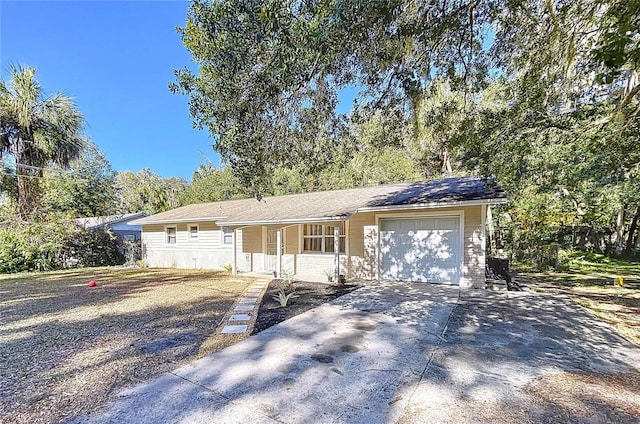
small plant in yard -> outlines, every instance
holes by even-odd
[[[324,273],[327,278],[327,281],[331,283],[334,279],[334,275],[333,272],[325,271]]]
[[[294,273],[290,270],[284,270],[282,273],[282,280],[281,287],[284,289],[285,293],[291,293],[295,291],[294,280],[293,281],[294,276]]]
[[[230,273],[232,272],[232,264],[225,264],[221,266],[225,272]]]
[[[292,291],[288,293],[285,291],[285,287],[280,287],[278,291],[278,294],[273,296],[273,299],[279,303],[281,308],[282,307],[286,307],[290,299],[294,297],[298,297],[293,293],[295,292]]]
[[[298,296],[294,295],[295,289],[293,278],[295,274],[290,270],[283,270],[281,273],[282,278],[278,286],[278,293],[271,297],[280,304],[280,307],[286,307],[290,299]]]

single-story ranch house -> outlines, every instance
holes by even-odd
[[[399,280],[455,284],[465,287],[484,287],[485,249],[485,219],[488,205],[506,203],[506,195],[503,189],[492,181],[473,177],[458,177],[435,180],[269,197],[259,200],[247,199],[188,205],[131,222],[142,226],[143,257],[151,267],[220,269],[229,264],[234,272],[294,273],[298,278],[326,280],[328,275],[344,274],[347,278]]]

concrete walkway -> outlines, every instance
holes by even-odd
[[[220,334],[250,334],[256,321],[258,311],[261,300],[265,293],[271,278],[258,278],[252,285],[250,285],[235,303],[223,319],[219,331]]]
[[[363,288],[282,323],[221,351],[123,392],[99,411],[71,421],[77,423],[311,423],[482,422],[483,416],[474,414],[493,400],[516,398],[518,389],[542,373],[578,369],[588,370],[629,371],[640,361],[640,351],[608,327],[568,300],[547,295],[498,293],[475,291],[459,292],[457,288],[437,285],[387,283]],[[467,401],[481,406],[476,409],[467,407]],[[484,421],[491,421],[490,415],[484,415]]]

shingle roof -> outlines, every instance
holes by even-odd
[[[214,221],[221,225],[233,225],[267,223],[319,221],[342,220],[359,211],[404,207],[445,206],[450,203],[491,201],[495,203],[504,203],[507,195],[502,188],[494,182],[472,177],[457,177],[435,180],[403,183],[351,189],[316,192],[270,197],[261,200],[247,199],[189,205],[133,221],[133,225],[187,221]]]

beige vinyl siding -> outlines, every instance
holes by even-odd
[[[255,227],[245,227],[242,229],[243,235],[243,239],[242,248],[243,252],[252,253],[262,253],[263,246],[262,245],[262,226],[257,226]]]
[[[188,229],[189,223],[168,224],[162,225],[143,225],[144,240],[150,248],[157,249],[185,250],[200,249],[229,249],[229,246],[221,246],[221,229],[211,222],[202,222],[191,224],[198,226],[198,239],[190,239]],[[165,240],[165,227],[177,227],[176,241],[175,245],[166,245]]]
[[[143,225],[142,240],[144,258],[150,267],[196,268],[201,269],[221,269],[222,265],[230,264],[232,260],[232,247],[228,245],[222,245],[222,230],[212,222],[198,222],[198,239],[190,239],[189,226],[197,223],[188,223]],[[166,244],[166,227],[176,227],[176,244]],[[245,255],[237,255],[238,268],[248,270],[248,266]],[[236,231],[237,246],[242,246],[242,231]],[[243,251],[238,247],[239,252]]]
[[[477,206],[399,211],[369,212],[353,214],[346,225],[347,235],[347,255],[340,254],[341,272],[349,278],[376,279],[378,272],[378,253],[379,247],[377,219],[393,216],[429,216],[435,214],[460,214],[463,225],[463,263],[461,287],[483,287],[485,258],[483,246],[482,213],[484,206]],[[220,270],[221,266],[232,262],[231,246],[221,245],[222,230],[212,222],[198,222],[198,238],[194,240],[189,238],[188,228],[190,223],[182,223],[173,225],[144,225],[142,235],[144,258],[151,267],[201,268]],[[334,254],[310,253],[300,253],[300,225],[290,225],[283,231],[284,250],[282,254],[282,269],[294,272],[299,275],[313,275],[325,280],[324,272],[333,272]],[[263,226],[253,226],[236,230],[236,242],[237,248],[236,267],[240,272],[251,271],[273,271],[265,268]],[[175,244],[167,245],[165,231],[166,226],[173,226],[177,228]]]
[[[238,247],[241,253],[238,257],[242,256],[244,259],[244,267],[240,267],[239,263],[237,269],[242,272],[245,271],[262,271],[263,266],[262,239],[262,229],[261,225],[256,227],[244,227],[240,230],[242,233],[242,242],[238,242]]]
[[[300,253],[300,246],[299,225],[292,225],[294,226],[289,226],[285,228],[285,238],[284,253],[291,254],[296,254]]]
[[[482,210],[485,206],[464,207],[465,214],[464,217],[465,224],[464,229],[464,255],[463,278],[462,287],[484,288],[485,276],[485,251],[483,246],[482,217]]]
[[[376,278],[376,254],[377,232],[372,236],[370,227],[375,225],[375,215],[372,211],[365,213],[359,213],[352,216],[349,221],[347,238],[349,255],[348,262],[348,278],[353,278],[372,279]],[[370,237],[374,237],[373,241]]]

